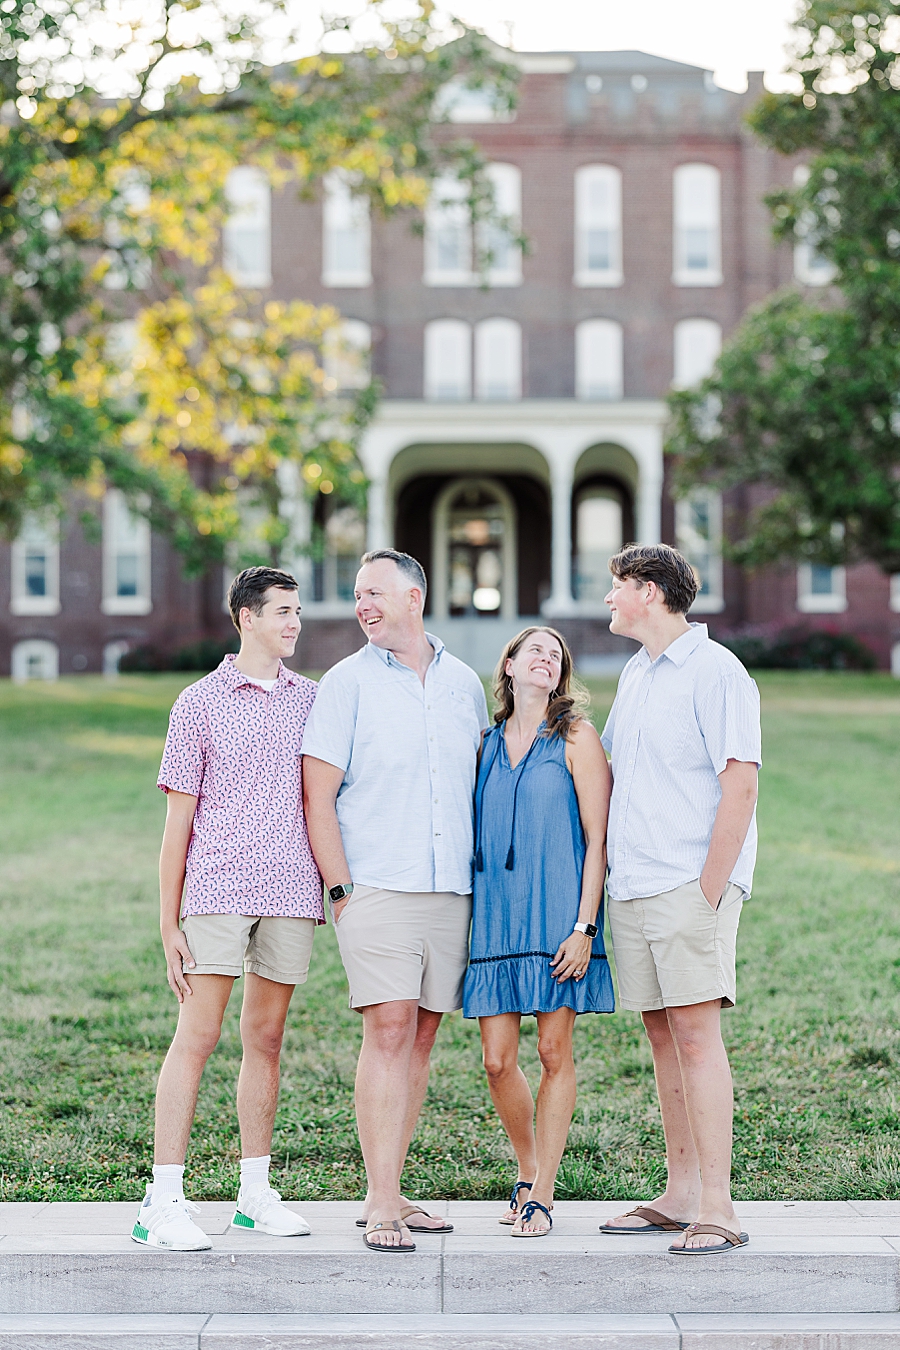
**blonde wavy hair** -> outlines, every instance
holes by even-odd
[[[494,722],[500,725],[511,717],[515,706],[512,678],[504,672],[507,661],[515,658],[528,638],[536,633],[545,633],[559,643],[562,657],[560,675],[556,689],[550,693],[547,717],[546,736],[556,736],[568,741],[575,725],[585,717],[590,695],[574,675],[572,655],[566,641],[558,631],[548,626],[529,626],[510,640],[504,648],[494,674],[493,691],[495,701]]]

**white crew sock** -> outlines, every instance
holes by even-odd
[[[174,1196],[180,1199],[184,1199],[183,1185],[184,1165],[173,1164],[153,1165],[153,1180],[152,1197],[156,1201]]]
[[[249,1191],[269,1185],[269,1174],[270,1154],[261,1157],[251,1158],[242,1158],[240,1162],[240,1191]]]

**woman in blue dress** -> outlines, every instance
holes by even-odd
[[[582,712],[586,698],[572,689],[572,658],[564,640],[553,628],[529,627],[507,643],[495,675],[496,723],[483,736],[475,795],[476,851],[470,960],[464,987],[464,1016],[480,1019],[484,1062],[492,1098],[518,1160],[518,1175],[509,1208],[499,1221],[512,1227],[512,1237],[542,1237],[550,1231],[554,1185],[575,1104],[576,1089],[572,1039],[577,1014],[614,1011],[613,987],[603,944],[601,905],[606,868],[606,824],[612,780],[598,734]],[[536,1111],[528,1083],[517,1062],[521,1016],[536,1015],[541,1075]]]

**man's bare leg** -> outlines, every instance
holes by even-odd
[[[701,1185],[696,1222],[718,1226],[739,1233],[740,1225],[733,1207],[730,1190],[733,1117],[733,1087],[730,1067],[721,1034],[721,999],[668,1010],[668,1018],[680,1067],[686,1111],[699,1162]],[[696,1247],[718,1245],[722,1240],[719,1236],[703,1234],[677,1239],[675,1244]]]
[[[241,1137],[242,1157],[247,1158],[260,1158],[270,1153],[280,1085],[280,1057],[286,1018],[295,986],[274,982],[249,971],[244,977],[245,984],[241,1018],[242,1059],[237,1090],[237,1108]]]
[[[528,1082],[518,1063],[521,1016],[515,1012],[480,1018],[484,1063],[491,1098],[517,1158],[517,1179],[533,1182],[538,1168],[534,1123],[535,1105]],[[501,1218],[514,1223],[517,1211],[508,1210]]]
[[[176,1033],[161,1069],[157,1087],[154,1161],[158,1164],[184,1164],[195,1112],[199,1087],[205,1065],[219,1039],[223,1017],[234,983],[234,977],[208,974],[184,975],[193,992],[180,1005]]]
[[[443,1014],[418,1007],[416,1034],[410,1059],[408,1082],[408,1099],[402,1146],[401,1174],[424,1100],[428,1085],[430,1066],[430,1056]],[[438,1216],[430,1220],[426,1216],[417,1215],[415,1228],[443,1227],[445,1220]],[[363,1217],[368,1217],[370,1206],[370,1195],[367,1191],[363,1209]],[[401,1195],[402,1206],[410,1202]]]
[[[701,1189],[699,1164],[686,1108],[681,1068],[666,1009],[642,1013],[645,1030],[650,1042],[666,1147],[667,1183],[665,1191],[657,1198],[648,1202],[649,1206],[679,1222],[693,1222],[698,1216]],[[620,1215],[606,1222],[625,1227],[650,1226],[635,1216]]]
[[[419,1006],[416,1000],[398,1000],[369,1006],[363,1009],[364,1035],[356,1076],[356,1108],[358,1131],[368,1179],[368,1218],[370,1222],[399,1220],[402,1203],[399,1184],[407,1140],[405,1136],[410,1106],[410,1074],[413,1051],[419,1028]],[[383,1229],[370,1234],[370,1241],[383,1246],[409,1245],[409,1239],[393,1229]]]

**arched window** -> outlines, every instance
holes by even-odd
[[[322,284],[331,287],[359,287],[371,285],[371,256],[369,199],[360,194],[354,194],[347,175],[338,170],[326,176],[324,183],[323,220],[323,251]]]
[[[511,619],[516,613],[516,565],[515,506],[504,486],[491,479],[473,478],[454,481],[444,489],[435,503],[433,556],[434,564],[433,608],[436,617],[495,616]]]
[[[674,328],[674,385],[680,388],[689,388],[699,383],[710,374],[720,353],[722,344],[722,334],[720,325],[714,321],[700,318],[679,321]]]
[[[15,644],[12,649],[11,658],[11,668],[12,678],[17,681],[35,680],[56,680],[59,672],[59,657],[57,645],[52,641],[40,639],[29,639]]]
[[[472,339],[470,326],[462,320],[446,319],[426,323],[424,348],[425,394],[426,399],[457,401],[470,399],[472,388]]]
[[[519,324],[507,318],[493,318],[481,322],[475,326],[475,382],[476,398],[483,400],[514,400],[522,397],[522,354],[521,331]]]
[[[268,179],[261,169],[253,166],[240,166],[230,171],[226,183],[226,196],[230,213],[223,230],[223,255],[225,268],[237,285],[249,287],[268,287],[271,283],[271,193]]]
[[[674,260],[673,283],[679,286],[709,286],[722,284],[721,259],[721,218],[720,199],[721,191],[719,170],[711,165],[694,163],[679,166],[674,173],[673,189],[674,205]]]
[[[485,227],[479,243],[483,251],[492,255],[487,272],[487,280],[490,286],[512,286],[521,284],[522,278],[521,248],[512,237],[521,230],[521,171],[516,165],[495,162],[487,167],[487,174],[493,186],[495,210],[504,223]]]
[[[457,178],[445,176],[436,180],[433,185],[425,221],[425,263],[424,284],[431,286],[466,286],[474,284],[471,217],[467,186]]]
[[[624,540],[624,504],[623,491],[611,484],[594,483],[586,485],[576,491],[574,506],[574,547],[573,592],[576,599],[588,604],[600,606],[611,585],[608,561],[622,547]]]
[[[19,535],[11,547],[11,613],[23,615],[51,615],[60,611],[59,586],[59,528],[57,520],[30,515],[25,518]]]
[[[622,285],[621,171],[608,165],[590,165],[576,171],[575,182],[575,285],[587,287],[609,287]]]
[[[605,319],[594,319],[581,322],[576,329],[576,396],[581,399],[620,399],[623,394],[623,337],[621,324]]]
[[[327,332],[323,341],[322,352],[323,366],[327,379],[335,383],[327,387],[340,391],[364,388],[370,383],[370,363],[371,329],[364,321],[348,319],[342,321]]]

